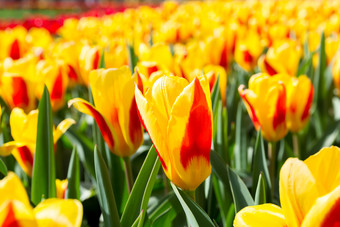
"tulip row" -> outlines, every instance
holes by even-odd
[[[336,145],[340,145],[340,101],[337,95],[340,88],[340,57],[338,53],[340,25],[339,1],[310,2],[278,1],[273,2],[233,1],[229,2],[190,2],[186,3],[166,2],[155,8],[143,6],[110,15],[66,19],[55,35],[42,28],[26,28],[18,26],[0,31],[0,90],[2,111],[1,122],[0,173],[0,190],[4,190],[0,207],[0,225],[5,226],[50,226],[89,226],[101,224],[105,226],[166,226],[170,225],[211,226],[217,225],[230,226],[332,226],[339,222],[337,215],[339,195],[336,164],[340,150]],[[9,193],[15,187],[15,193]]]

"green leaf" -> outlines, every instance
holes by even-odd
[[[224,184],[227,191],[227,194],[231,197],[232,195],[231,188],[230,188],[228,171],[222,157],[219,156],[215,151],[211,151],[210,160],[212,168],[213,171],[222,183]]]
[[[105,68],[106,67],[105,64],[105,50],[104,48],[100,59],[99,66],[98,68],[101,69],[101,68]]]
[[[94,160],[97,186],[96,186],[98,197],[104,220],[105,227],[116,226],[120,226],[119,216],[112,187],[109,172],[101,154],[95,147],[94,154]]]
[[[204,210],[195,203],[186,193],[181,190],[178,190],[176,186],[172,183],[171,184],[171,185],[178,199],[181,204],[186,216],[189,226],[203,226],[207,227],[209,226],[213,227],[215,226],[208,215],[204,212]]]
[[[138,62],[138,58],[136,54],[135,53],[133,45],[128,44],[127,46],[128,50],[129,61],[129,65],[130,67],[131,73],[134,73],[135,66],[136,66]]]
[[[247,187],[238,175],[232,170],[228,167],[227,170],[228,170],[228,174],[230,181],[230,186],[235,206],[235,210],[236,212],[240,211],[243,207],[255,205],[254,201],[250,193],[249,192]]]
[[[212,93],[211,91],[211,95],[212,107],[213,115],[215,115],[216,109],[217,104],[220,98],[221,98],[219,86],[219,76],[218,76],[213,88]]]
[[[324,31],[321,36],[321,39],[319,49],[319,65],[317,66],[313,82],[314,90],[315,104],[321,104],[323,100],[324,96],[323,91],[324,90],[323,88],[325,85],[324,77],[324,73],[326,68],[326,61],[325,42],[325,38]]]
[[[340,120],[338,120],[328,126],[328,128],[320,139],[313,143],[311,143],[311,145],[308,150],[309,152],[307,157],[318,152],[318,151],[324,147],[328,147],[332,145],[336,139],[339,134],[339,132]]]
[[[237,110],[236,121],[235,143],[234,149],[235,163],[235,168],[239,171],[245,171],[247,167],[247,133],[245,125],[245,120],[243,112],[243,103],[239,102]]]
[[[266,203],[266,189],[265,178],[263,177],[263,173],[261,172],[258,179],[258,183],[256,188],[255,199],[255,205],[257,205]]]
[[[90,173],[93,178],[95,178],[94,161],[93,151],[94,149],[93,143],[89,141],[88,137],[87,137],[82,134],[71,128],[65,134],[66,136],[71,142],[73,144],[77,147],[77,151],[79,156],[80,161],[81,161],[83,166],[84,166],[88,173]]]
[[[3,161],[4,160],[0,159],[0,172],[5,176],[7,176],[7,167]]]
[[[35,152],[33,168],[32,185],[31,196],[32,202],[36,205],[44,198],[52,198],[56,197],[55,170],[55,164],[53,135],[53,131],[52,112],[50,98],[48,90],[45,85],[43,94],[38,106],[39,112],[38,116],[37,133],[36,148]]]
[[[68,198],[76,199],[80,200],[80,179],[79,164],[79,160],[77,151],[76,147],[74,147],[72,153],[69,164],[67,177],[68,181],[68,185],[66,190],[65,197]]]
[[[145,209],[150,196],[153,185],[160,166],[159,159],[156,152],[155,148],[152,146],[149,151],[147,156],[139,173],[132,189],[123,213],[121,220],[121,224],[123,227],[127,226],[131,226],[140,213],[143,208]]]
[[[270,201],[271,195],[270,196],[271,189],[271,185],[269,172],[266,158],[263,139],[261,129],[257,132],[257,136],[254,153],[253,162],[253,172],[252,170],[253,176],[252,178],[253,180],[252,186],[253,190],[253,196],[255,193],[256,185],[258,185],[258,177],[262,171],[262,173],[266,183],[265,185],[268,198],[267,196],[268,201]]]
[[[310,54],[304,59],[303,60],[300,65],[297,72],[297,76],[303,75],[307,75],[309,69],[312,65],[313,61],[313,56],[314,55]]]

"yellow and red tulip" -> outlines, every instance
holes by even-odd
[[[337,91],[337,95],[340,96],[340,55],[337,55],[335,58],[335,60],[333,64],[332,69],[333,81]]]
[[[21,26],[17,26],[14,28],[9,28],[5,30],[0,32],[1,48],[0,55],[0,59],[2,60],[8,57],[13,58],[11,59],[15,60],[19,59],[24,56],[25,53],[27,48],[25,45],[25,39],[27,34],[27,30],[23,27]]]
[[[0,149],[0,155],[5,156],[12,154],[14,156],[21,167],[26,173],[28,176],[32,176],[32,172],[37,132],[38,110],[34,110],[26,115],[22,109],[18,108],[14,108],[11,113],[10,117],[10,121],[11,133],[14,141],[8,142],[3,145]],[[73,119],[65,119],[56,127],[58,128],[53,128],[53,139],[55,144],[62,135],[64,133],[65,133],[70,126],[75,123]]]
[[[237,40],[236,44],[235,55],[235,61],[244,69],[248,71],[250,71],[254,69],[258,60],[259,57],[263,49],[259,35],[254,32],[250,32],[247,36],[246,38]]]
[[[298,68],[300,59],[302,54],[302,51],[300,45],[298,45],[296,41],[290,40],[283,41],[275,42],[268,50],[266,54],[260,57],[259,62],[259,66],[262,72],[266,72],[270,75],[274,75],[280,73],[285,73],[295,77]]]
[[[336,226],[340,222],[340,218],[338,214],[340,207],[340,170],[337,164],[340,160],[340,149],[337,147],[330,147],[321,149],[317,154],[311,156],[304,161],[301,161],[296,158],[289,158],[281,168],[279,184],[280,186],[280,201],[282,208],[271,204],[266,204],[255,206],[246,207],[237,213],[234,222],[234,227],[249,226],[300,226],[304,227],[321,226]]]
[[[51,59],[47,60],[43,60],[39,61],[36,67],[36,74],[38,82],[40,86],[36,89],[38,98],[41,98],[43,91],[43,85],[46,85],[49,91],[50,95],[51,104],[53,111],[58,110],[65,105],[65,97],[66,91],[68,84],[68,77],[66,73],[66,69],[61,61],[57,61],[56,59]]]
[[[190,83],[184,78],[172,76],[163,76],[157,80],[144,96],[136,86],[136,100],[141,119],[145,128],[148,132],[158,153],[160,159],[164,170],[168,178],[175,184],[185,190],[194,190],[211,174],[210,159],[210,150],[212,138],[212,115],[209,83],[204,75],[200,78],[196,78]]]
[[[285,86],[283,82],[276,79],[277,78],[272,77],[265,73],[260,73],[252,76],[249,81],[249,88],[246,90],[244,85],[240,85],[239,89],[239,93],[247,109],[249,115],[257,131],[260,127],[263,135],[266,140],[273,142],[277,141],[283,138],[288,132],[286,124],[286,104],[287,94]]]
[[[297,77],[292,77],[286,74],[278,74],[273,76],[278,80],[283,82],[286,88],[287,98],[286,108],[287,112],[286,120],[287,124],[287,128],[292,132],[297,132],[304,128],[309,119],[311,106],[312,106],[314,91],[313,85],[311,81],[307,76],[303,75]]]
[[[26,191],[19,178],[13,173],[9,172],[7,177],[6,177],[0,181],[0,225],[4,227],[18,226],[25,227],[54,226],[75,226],[73,227],[81,226],[83,213],[83,209],[82,205],[78,200],[70,199],[65,200],[63,199],[46,199],[34,208],[31,207]]]
[[[115,154],[121,157],[126,157],[131,155],[136,152],[136,151],[143,142],[143,129],[139,120],[136,105],[134,91],[134,83],[136,82],[136,78],[131,76],[131,73],[127,65],[118,69],[101,69],[95,70],[90,73],[90,84],[93,96],[95,106],[94,106],[82,99],[76,98],[69,101],[69,106],[73,105],[80,111],[93,117],[97,123],[106,143],[111,151]]]
[[[101,55],[99,47],[97,46],[92,47],[88,45],[84,45],[82,49],[81,50],[79,57],[79,65],[81,78],[83,82],[85,85],[89,85],[89,74],[91,70],[93,70],[98,69],[100,61],[100,57]]]

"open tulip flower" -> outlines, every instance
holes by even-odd
[[[34,110],[26,115],[22,109],[18,108],[14,108],[11,113],[10,117],[10,121],[11,133],[14,141],[8,142],[3,145],[0,149],[0,155],[7,156],[11,154],[14,156],[21,167],[26,173],[28,176],[32,176],[32,171],[34,159],[34,155],[36,142],[37,130],[38,114],[38,110]],[[62,135],[71,125],[75,123],[73,119],[65,119],[55,128],[53,129],[53,133],[54,145]]]
[[[337,147],[331,147],[320,150],[317,154],[311,156],[304,161],[301,161],[296,158],[289,158],[281,168],[279,183],[280,187],[280,198],[281,208],[272,204],[266,204],[247,207],[238,212],[233,223],[235,227],[248,226],[283,226],[296,227],[300,226],[304,227],[321,226],[338,226],[340,222],[339,209],[340,211],[340,171],[338,163],[340,162],[340,149]]]
[[[175,184],[185,190],[194,190],[211,174],[210,157],[210,150],[212,138],[212,115],[210,94],[208,81],[204,75],[200,78],[196,78],[190,83],[184,78],[172,76],[163,76],[157,80],[144,96],[136,86],[136,100],[141,119],[145,128],[148,132],[158,153],[160,159],[164,170],[168,178]]]
[[[285,86],[283,82],[265,73],[260,73],[252,76],[249,81],[249,88],[245,90],[244,85],[240,85],[239,89],[239,93],[246,107],[250,117],[257,131],[261,127],[262,134],[265,139],[271,142],[275,142],[283,138],[288,132],[286,124],[286,104],[287,94]]]
[[[97,123],[105,141],[112,152],[118,156],[123,157],[132,156],[143,142],[143,129],[139,120],[134,96],[134,89],[135,77],[131,77],[130,69],[126,66],[116,69],[101,69],[95,70],[90,73],[90,85],[92,92],[95,106],[80,98],[76,98],[69,101],[69,106],[73,105],[78,110],[93,117]]]
[[[0,181],[0,225],[4,227],[11,227],[15,226],[26,227],[53,226],[70,226],[77,227],[81,226],[83,213],[82,203],[74,199],[47,199],[43,201],[34,208],[31,207],[26,191],[20,180],[13,172],[9,172],[7,177],[6,177]]]

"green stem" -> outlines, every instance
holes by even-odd
[[[276,147],[276,143],[274,142],[269,142],[268,145],[268,155],[270,163],[269,168],[271,184],[271,191],[272,201],[273,201],[275,189],[275,185],[276,167],[276,162],[277,156]]]
[[[195,190],[193,191],[185,190],[186,193],[195,201],[196,201],[195,198]]]
[[[130,157],[124,157],[123,160],[124,160],[125,174],[127,182],[128,189],[129,193],[129,195],[132,189],[133,183],[132,170],[131,166]]]
[[[168,179],[164,171],[163,170],[162,179],[163,177],[164,186],[165,192],[164,190],[166,196],[169,192],[169,186]]]
[[[295,132],[292,136],[293,142],[293,147],[294,155],[299,158],[300,158],[300,154],[299,143],[299,139],[297,134]]]

